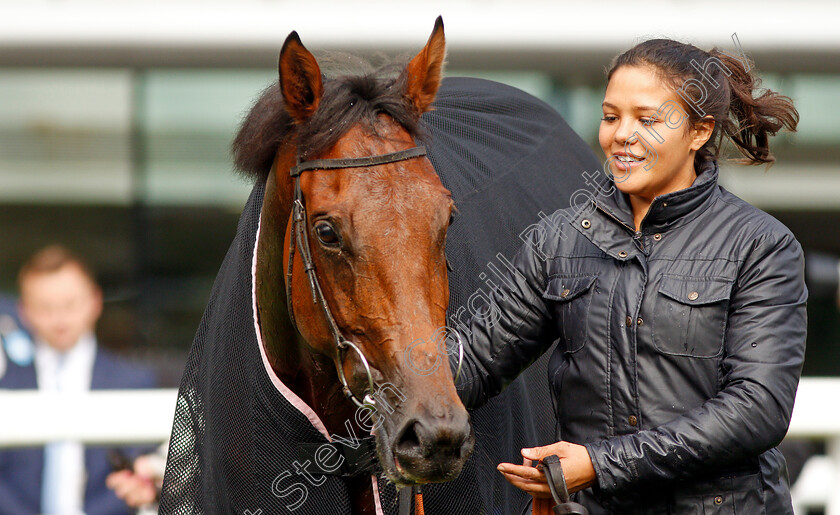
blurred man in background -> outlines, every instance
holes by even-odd
[[[156,386],[154,373],[119,359],[99,346],[93,330],[102,311],[102,293],[87,265],[63,247],[54,245],[43,249],[30,258],[21,269],[18,276],[21,318],[34,337],[34,359],[28,364],[21,365],[7,359],[5,374],[0,379],[0,388],[19,389],[35,389],[56,392],[83,392],[96,389],[148,388]],[[49,443],[45,448],[14,449],[0,452],[0,515],[42,514],[47,515],[114,515],[132,511],[105,486],[105,478],[112,470],[107,449],[83,446],[80,442],[61,441]]]

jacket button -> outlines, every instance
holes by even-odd
[[[626,258],[628,254],[626,251],[620,251],[618,254],[618,256],[622,258]]]
[[[626,324],[628,327],[632,326],[632,317],[628,315],[626,318]]]
[[[581,222],[582,227],[586,229],[590,228],[591,224],[590,220],[586,219],[583,219]]]
[[[628,421],[631,426],[636,426],[638,422],[638,420],[636,416],[635,415],[631,415],[630,417],[629,415]]]
[[[663,202],[662,206],[665,207],[669,206],[668,205],[668,203],[667,202]]]
[[[722,504],[723,502],[723,497],[721,496],[716,496],[714,499],[714,503],[718,505]]]
[[[688,299],[691,301],[697,300],[699,297],[699,296],[698,292],[694,291],[692,291],[692,292],[688,294]]]
[[[642,326],[643,324],[644,323],[642,318],[640,317],[638,318],[637,319],[637,324],[638,326]]]
[[[655,241],[660,241],[662,237],[660,233],[655,233],[653,237]]]
[[[567,297],[570,293],[570,290],[568,289],[564,289],[561,293],[560,297],[561,296],[563,298]]]

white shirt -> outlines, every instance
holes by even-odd
[[[93,334],[88,333],[82,336],[75,346],[65,352],[59,352],[43,342],[36,341],[35,352],[35,367],[38,386],[40,391],[76,393],[90,391],[93,367],[96,351],[96,340]],[[77,441],[60,441],[47,446],[45,457],[45,473],[53,473],[61,480],[50,486],[48,479],[43,483],[44,515],[77,515],[83,513],[85,480],[84,445]]]

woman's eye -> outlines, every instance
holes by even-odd
[[[656,118],[642,118],[641,120],[640,118],[641,123],[646,126],[651,126],[656,122]]]
[[[315,224],[314,229],[318,238],[322,244],[329,246],[335,246],[340,242],[336,231],[330,223],[325,221],[320,221]]]
[[[606,115],[600,120],[607,122],[611,122],[616,120],[617,118],[617,117],[610,115]]]

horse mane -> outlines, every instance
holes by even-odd
[[[253,179],[265,179],[270,170],[278,148],[286,140],[296,135],[298,152],[301,159],[306,159],[331,147],[352,127],[360,123],[365,124],[374,131],[378,114],[386,114],[403,127],[414,138],[425,139],[419,123],[420,115],[404,97],[406,78],[405,73],[394,76],[393,71],[396,67],[392,64],[387,64],[367,73],[352,76],[348,75],[331,78],[324,77],[324,92],[318,108],[311,118],[298,126],[285,107],[279,83],[274,83],[264,90],[245,118],[232,144],[232,152],[235,166],[242,174]]]

